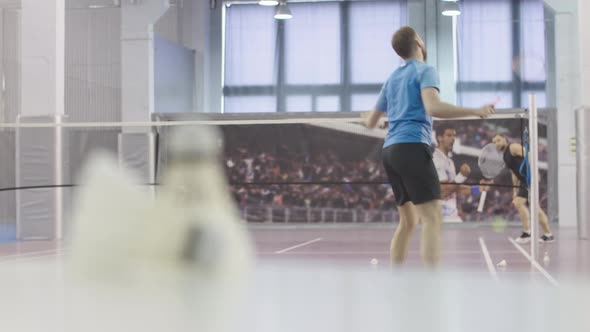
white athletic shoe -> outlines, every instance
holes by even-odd
[[[523,232],[520,237],[516,238],[515,241],[520,244],[526,244],[530,242],[531,238],[531,237],[530,233]]]
[[[544,235],[540,237],[539,240],[540,243],[551,243],[555,241],[555,237],[552,235]]]

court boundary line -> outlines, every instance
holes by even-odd
[[[484,257],[484,259],[488,268],[488,270],[492,278],[496,281],[498,281],[498,276],[490,254],[485,242],[484,238],[480,236],[479,239],[480,247]]]
[[[34,256],[48,254],[54,254],[65,251],[65,249],[63,248],[57,248],[53,249],[50,249],[46,250],[29,252],[23,253],[19,253],[4,255],[0,255],[0,263],[4,261],[10,261],[14,259],[23,258],[31,256]]]
[[[63,257],[68,253],[64,251],[60,252],[57,252],[53,254],[48,254],[33,256],[16,258],[12,260],[8,260],[0,262],[0,266],[4,266],[9,265],[14,263],[18,263],[32,261],[43,259],[54,258],[59,258]]]
[[[554,286],[559,288],[559,282],[550,275],[541,265],[528,254],[524,248],[523,248],[511,238],[509,236],[508,240],[517,248],[517,250],[521,252],[523,256],[529,260],[534,267]],[[530,241],[534,240],[536,239],[530,239],[532,240]]]
[[[285,254],[308,255],[312,256],[317,255],[374,255],[388,255],[391,254],[387,251],[360,252],[358,251],[316,251],[310,252],[312,251],[300,252],[294,252],[288,251],[290,252],[284,252]],[[261,251],[256,254],[267,255],[277,254],[277,251]],[[414,252],[417,253],[418,251]]]
[[[273,252],[276,254],[281,254],[304,246],[318,242],[323,240],[324,239],[320,237],[297,245],[290,247],[277,251]]]
[[[309,251],[303,252],[285,252],[290,254],[311,255],[309,256],[318,255],[381,255],[390,255],[390,251],[330,251],[314,250],[313,252]],[[451,255],[481,255],[481,250],[457,250],[453,251],[443,251],[442,254]],[[514,252],[514,250],[494,251],[495,253],[504,254],[509,254],[520,255]],[[276,254],[276,251],[258,251],[257,254],[261,254],[265,255]],[[419,254],[422,252],[419,250],[409,250],[408,253],[411,254]]]

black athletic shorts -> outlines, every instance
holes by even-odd
[[[528,200],[529,196],[529,193],[528,188],[524,182],[525,181],[521,181],[521,184],[520,184],[518,189],[517,196],[518,197],[524,198]]]
[[[397,204],[400,206],[408,202],[416,204],[420,204],[435,200],[441,199],[441,192],[439,178],[432,157],[432,151],[429,145],[421,143],[402,143],[391,145],[383,149],[383,163],[390,183],[396,198]]]

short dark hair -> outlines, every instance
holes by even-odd
[[[417,43],[416,39],[418,35],[414,29],[408,26],[406,26],[401,28],[393,35],[391,43],[394,50],[401,58],[406,59],[410,58],[413,54],[415,50]]]
[[[511,144],[510,140],[507,135],[499,133],[496,133],[492,138],[492,139],[498,136],[504,139],[509,146]]]
[[[440,137],[444,136],[444,135],[447,130],[451,130],[456,131],[454,127],[450,124],[446,123],[449,121],[443,121],[443,123],[439,125],[435,128],[437,140],[438,142],[438,137]]]

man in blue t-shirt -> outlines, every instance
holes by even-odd
[[[401,264],[407,256],[408,246],[414,227],[420,219],[423,226],[422,247],[422,257],[425,264],[432,266],[438,264],[440,253],[440,229],[442,222],[442,213],[440,184],[430,148],[432,131],[432,117],[445,118],[455,118],[469,116],[487,117],[494,112],[494,105],[486,105],[478,109],[464,108],[441,102],[439,94],[439,81],[436,69],[424,63],[427,55],[424,43],[416,32],[411,27],[403,27],[395,33],[392,39],[393,50],[406,62],[395,71],[384,84],[374,110],[363,114],[368,128],[374,128],[381,116],[386,115],[389,127],[383,148],[383,163],[399,207],[400,221],[391,243],[391,259],[393,264]]]

